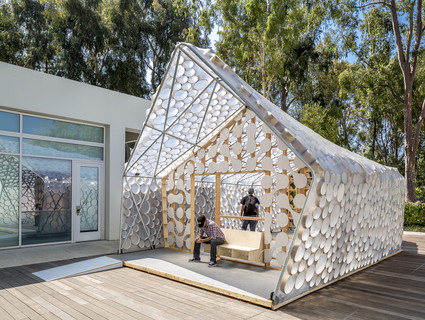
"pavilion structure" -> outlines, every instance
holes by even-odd
[[[240,229],[241,222],[239,201],[251,186],[262,203],[256,231],[264,233],[260,266],[281,270],[273,291],[271,307],[276,308],[399,252],[402,240],[405,181],[396,169],[381,165],[331,143],[291,117],[254,90],[238,76],[210,50],[200,49],[190,44],[180,43],[176,47],[163,80],[154,96],[139,138],[123,175],[122,224],[120,251],[126,252],[164,247],[187,252],[192,250],[195,234],[195,220],[201,213],[214,220],[224,229]]]

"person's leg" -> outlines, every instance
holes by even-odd
[[[210,242],[211,249],[210,252],[210,262],[212,262],[216,263],[217,245],[220,245],[224,243],[224,239],[220,238],[215,238],[217,239],[212,239]]]
[[[258,222],[258,221],[251,220],[250,223],[250,230],[252,231],[256,231],[256,226]]]
[[[194,261],[200,261],[200,251],[201,243],[194,242],[196,243],[194,243],[193,258],[188,260],[191,262]],[[203,237],[201,238],[205,238],[207,237]],[[205,242],[208,243],[210,242]]]
[[[195,242],[194,246],[193,257],[194,259],[199,260],[200,260],[200,249],[201,243],[199,243]]]
[[[246,230],[250,221],[248,220],[243,220],[242,226],[242,230]]]

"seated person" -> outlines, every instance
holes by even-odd
[[[209,267],[216,267],[217,263],[216,259],[217,245],[223,244],[225,240],[224,234],[218,225],[213,221],[208,219],[203,215],[197,218],[199,230],[197,238],[195,240],[193,255],[193,258],[188,261],[191,262],[200,262],[200,249],[201,243],[205,243],[210,244],[211,248],[210,253],[210,260]],[[206,237],[203,235],[206,234]]]

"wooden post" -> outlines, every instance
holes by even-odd
[[[181,219],[180,217],[180,222],[181,222],[183,226],[183,228],[182,232],[178,235],[183,237],[185,229],[184,223],[185,213],[185,195],[184,190],[180,190],[180,194],[183,196],[183,200],[181,204],[179,206],[183,211],[183,215]],[[184,173],[182,179],[184,186],[185,180]],[[182,251],[184,251],[184,243],[180,249]]]
[[[166,176],[160,181],[162,181],[161,185],[162,203],[163,229],[164,243],[164,247],[166,248],[170,247],[168,245],[168,230],[167,225],[168,227],[167,208],[167,202],[166,185],[166,181],[168,176]]]
[[[190,195],[191,199],[190,206],[191,217],[190,222],[190,235],[191,245],[190,252],[193,253],[194,244],[195,236],[195,175],[193,172],[190,177],[191,181],[191,186]]]
[[[216,174],[215,189],[215,221],[218,226],[221,226],[220,220],[221,194],[221,174]]]
[[[175,187],[176,183],[175,174],[176,170],[175,170],[170,174],[173,174],[173,177],[174,185],[171,191],[169,192],[174,195],[175,195]],[[173,209],[174,213],[175,214],[176,210],[176,204],[174,201],[171,205]],[[175,249],[175,245],[176,239],[174,239],[174,242],[171,248]],[[175,218],[175,217],[174,215],[174,220]]]
[[[237,142],[241,144],[242,142],[242,135],[244,133],[241,133],[241,135],[237,138]],[[240,153],[237,157],[238,160],[241,160],[242,158],[242,153]],[[237,123],[238,126],[242,124],[242,119],[240,119]],[[244,113],[245,115],[245,112]]]
[[[271,215],[271,207],[266,207],[265,210],[265,215],[267,214]],[[265,250],[270,249],[270,244],[266,244],[264,243],[264,248]],[[271,172],[268,170],[264,172],[266,176],[271,176]],[[271,142],[271,134],[267,133],[266,135],[266,139],[269,139]],[[266,156],[269,157],[271,157],[271,150],[270,150],[266,152]],[[265,191],[266,193],[270,193],[272,189],[268,188]],[[268,262],[264,264],[266,267],[270,267],[270,263]],[[263,240],[264,242],[264,237],[263,236]],[[264,260],[264,256],[263,254],[263,258]]]

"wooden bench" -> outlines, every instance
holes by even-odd
[[[226,239],[225,243],[221,245],[217,246],[217,254],[221,256],[232,258],[257,262],[263,263],[263,232],[255,232],[242,230],[228,229],[222,229]],[[204,247],[204,251],[210,253],[210,245],[205,243]]]

